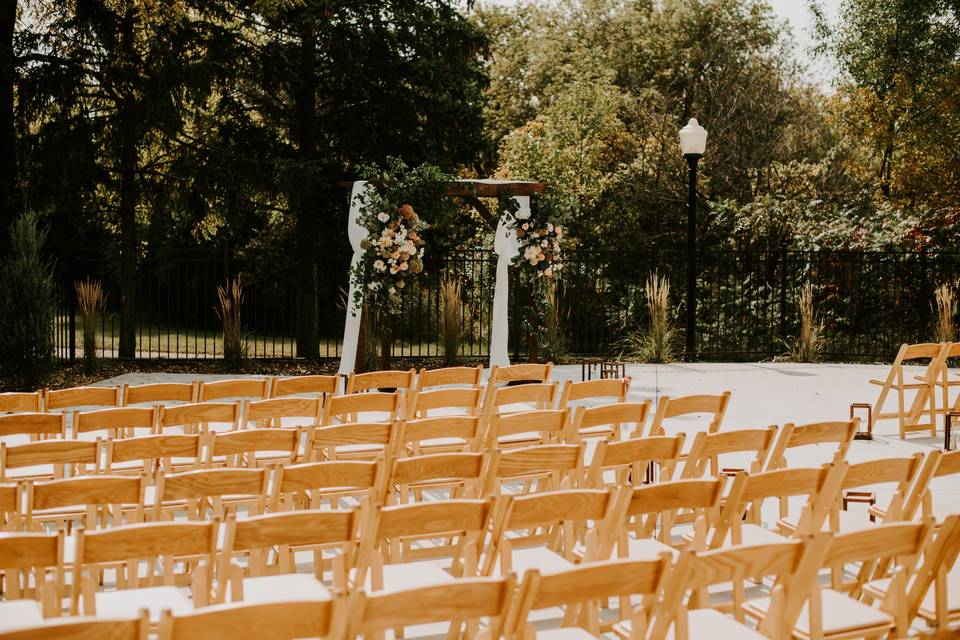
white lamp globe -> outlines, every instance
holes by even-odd
[[[707,136],[707,131],[701,127],[695,118],[691,118],[686,126],[679,131],[681,152],[685,155],[695,155],[700,156],[704,154]]]

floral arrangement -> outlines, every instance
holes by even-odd
[[[508,198],[501,206],[501,210],[508,214],[506,218],[509,227],[515,231],[519,246],[519,252],[513,263],[536,277],[550,278],[562,270],[562,261],[561,242],[563,238],[563,231],[559,222],[543,208],[536,206],[527,211],[521,211],[513,198]],[[538,204],[535,200],[532,205]]]
[[[366,203],[359,221],[368,231],[368,236],[360,243],[365,252],[353,275],[359,285],[356,296],[358,304],[374,302],[383,306],[387,312],[395,315],[400,313],[401,303],[400,291],[406,286],[409,279],[423,270],[424,241],[421,233],[429,227],[417,214],[411,205],[404,204],[394,209],[381,206],[383,202],[375,196]]]

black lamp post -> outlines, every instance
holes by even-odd
[[[696,280],[697,276],[696,255],[696,199],[697,165],[705,150],[707,131],[700,126],[696,119],[692,118],[679,132],[681,150],[688,163],[689,171],[687,250],[687,309],[686,332],[686,351],[688,359],[695,359],[696,355],[695,335],[696,315]]]

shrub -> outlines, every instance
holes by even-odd
[[[10,225],[11,253],[4,259],[0,275],[0,367],[9,382],[24,390],[36,388],[43,385],[53,368],[54,349],[52,329],[56,306],[52,261],[41,257],[41,248],[47,236],[47,229],[40,229],[35,214],[25,213]]]

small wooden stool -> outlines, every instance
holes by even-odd
[[[625,363],[620,361],[604,361],[601,362],[601,379],[619,379],[625,377]]]

